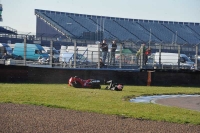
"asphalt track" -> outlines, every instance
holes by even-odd
[[[189,96],[187,97],[177,97],[171,98],[159,99],[155,100],[155,103],[167,106],[172,106],[177,107],[184,108],[192,110],[200,111],[200,96]]]

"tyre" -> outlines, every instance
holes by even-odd
[[[22,60],[24,59],[20,56],[18,56],[13,59],[17,60]]]
[[[78,82],[72,82],[72,86],[76,88],[81,88],[83,86]]]
[[[91,88],[96,89],[101,89],[101,88],[100,84],[93,84],[91,87]]]

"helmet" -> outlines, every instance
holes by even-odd
[[[117,87],[120,91],[121,90],[123,89],[123,85],[119,84],[118,83]]]

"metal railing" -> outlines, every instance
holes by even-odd
[[[198,44],[192,47],[195,49],[195,54],[190,54],[183,52],[184,45],[176,45],[174,51],[176,52],[166,51],[167,47],[162,45],[164,44],[159,44],[151,45],[151,54],[145,56],[145,51],[146,49],[144,45],[141,45],[139,48],[134,45],[130,45],[130,47],[122,47],[125,46],[121,43],[118,43],[119,50],[115,52],[115,62],[110,64],[110,51],[106,58],[105,66],[102,68],[121,69],[179,69],[193,69],[198,70],[200,67],[200,58],[198,54],[199,49]],[[0,64],[11,65],[19,65],[43,67],[51,67],[74,68],[95,68],[100,69],[100,58],[102,55],[100,48],[100,43],[93,44],[94,50],[87,47],[76,46],[76,42],[74,40],[74,46],[70,49],[65,49],[66,53],[73,53],[71,57],[65,63],[60,61],[66,57],[59,56],[59,60],[55,60],[52,52],[50,52],[49,59],[48,61],[43,61],[39,60],[33,61],[26,60],[26,53],[28,50],[24,51],[24,56],[23,60],[19,60],[12,58],[6,60],[2,59],[0,60]],[[139,56],[136,52],[124,53],[124,49],[128,49],[131,51],[132,46],[134,49],[138,48],[137,51],[141,50]],[[52,40],[49,48],[53,49],[54,43]],[[182,54],[185,54],[185,63],[182,59]],[[24,38],[24,47],[26,44],[26,38]]]

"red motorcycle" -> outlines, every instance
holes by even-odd
[[[69,80],[69,86],[71,86],[77,88],[91,88],[96,89],[94,88],[101,89],[100,82],[100,80],[92,79],[90,79],[84,80],[76,76],[75,77],[71,77]]]

